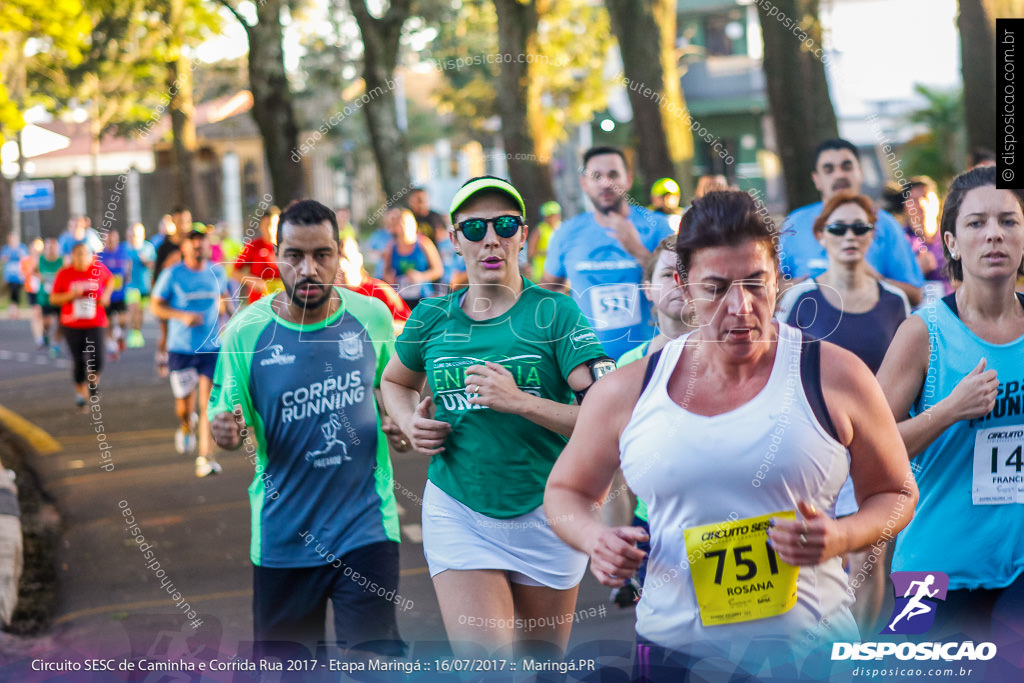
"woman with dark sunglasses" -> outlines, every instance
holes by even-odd
[[[451,201],[451,240],[466,262],[468,286],[447,296],[425,299],[413,312],[380,383],[387,408],[417,450],[431,457],[423,505],[423,546],[447,633],[456,656],[478,656],[480,646],[497,656],[560,657],[568,643],[578,586],[586,567],[587,556],[566,546],[554,533],[542,509],[545,481],[574,427],[578,409],[572,394],[582,395],[602,369],[614,367],[572,298],[541,288],[520,275],[519,254],[526,242],[525,205],[518,191],[506,180],[485,176],[469,180]],[[425,380],[429,385],[429,395],[420,400]]]
[[[909,303],[903,291],[879,279],[865,259],[865,255],[873,240],[876,212],[869,197],[843,191],[832,196],[813,225],[814,234],[826,250],[829,266],[825,272],[789,289],[781,299],[777,311],[778,320],[801,329],[810,336],[829,341],[852,352],[876,373],[898,328],[910,313]],[[883,602],[887,570],[875,566],[878,560],[866,551],[853,551],[845,557],[857,601],[850,607],[863,633],[869,632],[878,618]],[[836,502],[836,517],[843,517],[858,511],[852,481],[848,476]]]
[[[777,312],[778,319],[801,329],[811,336],[832,342],[854,353],[876,373],[897,328],[910,313],[909,303],[902,291],[880,279],[864,258],[873,240],[876,212],[870,200],[866,196],[850,193],[838,193],[827,202],[813,226],[815,236],[826,249],[829,266],[825,272],[789,289],[780,301]]]

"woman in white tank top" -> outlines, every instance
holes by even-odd
[[[859,639],[848,605],[852,602],[839,555],[894,535],[910,521],[918,494],[893,417],[873,375],[856,356],[836,346],[804,338],[798,330],[772,320],[778,289],[777,233],[766,213],[746,192],[718,192],[697,200],[683,218],[677,250],[677,277],[698,316],[699,329],[667,345],[661,353],[617,370],[594,385],[581,409],[577,428],[549,478],[544,506],[554,529],[567,543],[591,555],[591,572],[606,586],[622,586],[644,558],[634,545],[646,535],[637,527],[606,527],[594,513],[620,463],[629,487],[649,504],[651,548],[643,595],[637,607],[635,676],[643,681],[669,677],[709,656],[731,669],[758,672],[764,663],[791,662],[828,642]],[[848,473],[853,479],[860,511],[839,521],[832,518],[836,496]]]

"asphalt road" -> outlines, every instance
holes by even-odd
[[[39,458],[36,467],[48,491],[56,498],[64,536],[59,553],[59,604],[51,640],[55,647],[39,659],[54,664],[85,658],[139,659],[173,661],[246,656],[251,638],[251,564],[248,556],[250,523],[247,487],[253,475],[251,463],[241,454],[222,453],[223,474],[197,480],[191,459],[176,453],[172,441],[176,423],[168,382],[156,376],[152,363],[156,326],[146,325],[147,348],[128,350],[120,360],[108,363],[101,380],[100,420],[109,449],[98,438],[93,417],[76,412],[67,358],[52,360],[33,348],[27,320],[0,321],[0,403],[56,437],[64,449]],[[402,530],[400,594],[407,609],[398,611],[401,634],[412,646],[412,661],[445,653],[444,629],[422,552],[419,501],[425,483],[427,459],[415,453],[393,455]],[[591,659],[603,651],[605,663],[622,662],[633,639],[633,609],[620,610],[608,601],[608,591],[587,574],[581,588],[569,658]],[[0,680],[125,680],[130,674],[74,674],[34,673],[28,659],[0,666]],[[130,509],[160,566],[146,560],[125,525],[123,512]],[[197,680],[195,673],[136,673],[132,680]],[[251,680],[250,673],[206,674],[201,680]],[[186,618],[189,608],[198,616]]]

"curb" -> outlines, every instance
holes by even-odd
[[[14,471],[0,468],[0,508],[0,621],[5,627],[10,625],[18,599],[18,590],[23,568],[23,542],[21,522]]]
[[[8,429],[18,435],[28,443],[38,454],[45,455],[53,453],[62,449],[60,443],[44,430],[17,414],[0,405],[0,422]]]
[[[33,459],[42,453],[51,453],[62,448],[49,434],[22,417],[0,406],[0,526],[0,621],[11,636],[37,636],[49,628],[56,603],[56,551],[60,536],[60,519],[52,499],[42,487],[38,476],[33,468]]]

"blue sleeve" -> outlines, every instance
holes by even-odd
[[[878,267],[880,274],[887,278],[912,285],[916,287],[922,287],[925,281],[923,274],[915,257],[909,241],[906,237],[902,227],[888,212],[880,211],[876,222],[881,231],[880,255],[882,263]]]
[[[170,299],[170,275],[171,269],[164,269],[157,279],[151,294],[152,298],[164,300],[170,305],[173,305]]]
[[[784,220],[779,236],[778,251],[780,266],[780,272],[784,277],[788,274],[790,278],[796,278],[795,273],[796,269],[791,248],[786,248],[795,229],[792,219],[792,214]]]
[[[658,244],[666,237],[674,233],[671,228],[667,219],[663,214],[651,212],[656,218],[654,225],[648,236],[648,243],[644,244],[648,251],[652,252],[656,249]]]
[[[564,223],[557,229],[553,233],[549,239],[544,265],[544,273],[559,278],[566,278],[567,274],[565,266],[565,252],[566,248],[564,244],[566,233],[574,227],[574,219]]]
[[[231,295],[228,286],[228,278],[225,269],[219,264],[215,264],[213,271],[219,285],[221,294],[226,295]]]

